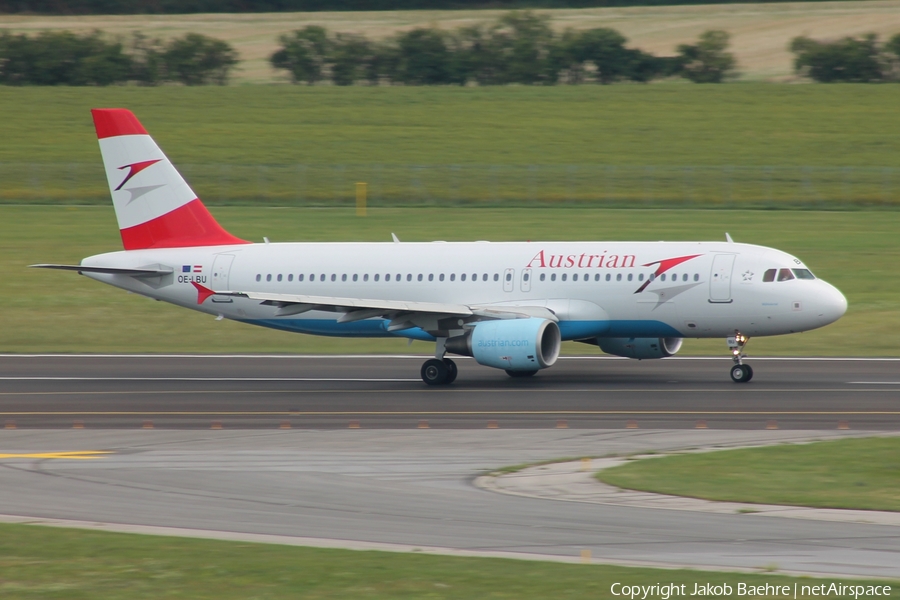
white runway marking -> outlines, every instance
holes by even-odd
[[[1,381],[139,381],[143,382],[150,381],[187,381],[208,382],[212,381],[231,382],[238,382],[242,381],[251,382],[393,382],[419,382],[421,379],[405,378],[265,378],[243,377],[58,377],[36,376],[17,376],[15,377],[0,377]]]
[[[847,384],[860,385],[900,385],[900,381],[852,381]]]

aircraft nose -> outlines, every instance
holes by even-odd
[[[836,321],[846,313],[848,306],[846,298],[838,289],[828,283],[822,282],[824,284],[820,294],[820,316],[826,324]]]

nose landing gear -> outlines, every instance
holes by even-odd
[[[750,381],[753,376],[753,371],[750,365],[743,364],[744,355],[743,350],[749,338],[737,331],[735,336],[727,338],[727,343],[732,354],[732,359],[734,363],[730,371],[730,375],[733,382],[738,383],[745,383]]]

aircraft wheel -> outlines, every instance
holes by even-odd
[[[753,374],[752,368],[748,365],[735,365],[731,368],[730,375],[734,383],[746,383],[752,378]]]
[[[441,385],[447,383],[449,371],[444,361],[437,359],[430,359],[423,364],[421,370],[421,376],[423,381],[429,385]]]
[[[458,368],[455,362],[448,358],[444,358],[443,362],[447,369],[447,377],[444,383],[448,385],[454,382],[458,374]]]
[[[506,370],[505,372],[511,377],[515,378],[519,378],[530,377],[536,374],[538,371],[524,371]]]

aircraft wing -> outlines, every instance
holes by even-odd
[[[343,313],[338,319],[338,323],[347,323],[365,319],[379,317],[389,319],[388,332],[418,327],[431,332],[462,328],[460,322],[469,323],[485,320],[539,317],[557,321],[555,314],[547,308],[538,306],[504,307],[487,305],[481,306],[459,304],[303,295],[256,292],[226,291],[216,292],[194,282],[194,286],[198,291],[198,304],[202,304],[207,298],[214,295],[246,298],[259,301],[264,305],[277,307],[276,317],[300,314],[313,310]]]

